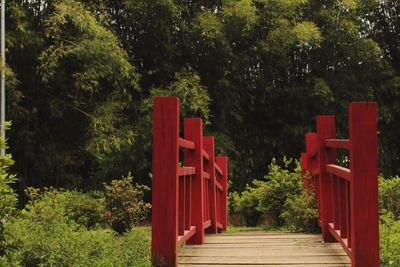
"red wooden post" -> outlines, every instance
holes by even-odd
[[[152,186],[152,201],[153,205],[152,214],[152,254],[153,260],[160,260],[167,266],[175,266],[177,262],[177,247],[178,225],[178,174],[179,152],[178,142],[179,136],[179,102],[178,98],[172,97],[155,97],[154,102],[154,115],[153,136],[153,156],[152,173],[153,177]]]
[[[210,176],[209,198],[210,204],[210,211],[211,227],[206,230],[207,232],[214,233],[218,233],[217,220],[217,205],[216,186],[215,165],[214,136],[204,136],[203,142],[204,150],[209,154],[209,159],[205,166],[205,170]]]
[[[308,157],[307,153],[303,152],[305,153],[301,153],[301,167],[302,179],[302,183],[303,189],[310,187],[306,175],[307,171],[309,171],[308,162]]]
[[[350,168],[351,184],[350,188],[351,208],[351,222],[352,264],[353,267],[374,267],[379,266],[379,247],[378,186],[377,139],[377,107],[376,103],[351,103],[349,111],[350,158]]]
[[[222,200],[220,205],[222,206],[221,211],[221,222],[223,226],[223,230],[225,231],[227,230],[228,220],[227,208],[228,188],[228,158],[224,156],[219,156],[217,157],[216,158],[216,162],[217,164],[221,169],[223,173],[223,176],[221,180],[221,186],[223,187],[223,191]]]
[[[184,138],[195,143],[195,150],[184,150],[185,166],[192,166],[196,168],[196,174],[192,176],[191,193],[191,217],[192,225],[196,227],[196,234],[188,240],[188,244],[204,244],[204,231],[203,227],[204,217],[204,189],[203,166],[203,158],[202,153],[203,143],[202,120],[199,118],[184,119]]]
[[[317,116],[317,125],[318,147],[319,167],[319,171],[320,175],[319,178],[320,193],[319,197],[321,213],[321,221],[322,237],[325,242],[336,242],[336,240],[330,233],[328,229],[328,223],[331,223],[333,219],[332,213],[333,209],[332,202],[332,196],[331,179],[330,174],[325,171],[326,164],[336,164],[336,150],[331,148],[325,148],[325,140],[335,138],[336,134],[335,123],[335,116]]]

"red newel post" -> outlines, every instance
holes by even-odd
[[[196,227],[196,232],[194,236],[188,240],[187,244],[200,244],[204,243],[204,232],[203,228],[204,216],[204,189],[203,166],[203,158],[202,153],[203,143],[202,120],[199,118],[184,119],[184,138],[195,143],[195,149],[191,151],[186,149],[184,152],[184,162],[185,166],[192,166],[196,168],[196,174],[192,176],[191,193],[191,225]]]
[[[221,218],[221,222],[223,226],[223,230],[225,231],[227,230],[228,220],[227,208],[228,188],[228,158],[224,156],[218,156],[217,158],[216,156],[216,161],[217,165],[222,169],[223,175],[221,182],[221,186],[223,187],[223,193],[222,200],[220,204],[221,206],[222,204],[221,212],[222,210]]]
[[[378,195],[378,189],[377,132],[377,107],[376,103],[351,103],[349,111],[350,158],[351,191],[350,195],[351,203],[351,231],[352,253],[352,267],[376,267],[380,265],[379,252],[379,236]]]
[[[317,128],[319,167],[320,176],[319,177],[320,194],[319,197],[321,213],[321,221],[322,237],[325,242],[336,242],[335,238],[331,235],[328,229],[328,223],[333,222],[332,190],[331,185],[331,179],[330,174],[325,171],[326,164],[336,164],[336,150],[331,148],[325,148],[325,140],[335,138],[336,134],[335,123],[335,116],[317,116]]]
[[[167,266],[175,266],[177,261],[178,212],[178,174],[179,152],[178,142],[179,134],[179,102],[178,98],[170,97],[155,97],[154,102],[154,112],[153,139],[152,196],[153,207],[152,214],[152,254],[153,260],[161,260]]]
[[[210,208],[211,226],[206,231],[210,233],[218,233],[217,222],[217,207],[216,184],[215,165],[214,136],[205,136],[203,140],[204,149],[209,155],[209,159],[205,166],[205,170],[210,176],[210,183],[209,194]]]

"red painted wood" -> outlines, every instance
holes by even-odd
[[[211,227],[207,229],[207,232],[212,233],[218,233],[217,224],[217,213],[216,190],[216,182],[215,169],[215,165],[214,136],[205,136],[203,139],[203,146],[205,151],[209,156],[209,161],[205,165],[205,170],[209,175],[210,182],[209,189],[210,216],[211,222],[212,223]]]
[[[340,238],[340,230],[338,230],[334,229],[333,223],[329,223],[328,225],[328,229],[330,233],[341,245],[348,256],[351,257],[352,252],[351,251],[351,250],[348,246],[348,241],[349,240]]]
[[[228,223],[227,202],[228,196],[228,158],[226,157],[218,156],[217,158],[216,156],[216,161],[217,165],[221,167],[222,173],[222,178],[220,181],[221,185],[223,188],[222,199],[220,204],[221,206],[221,216],[220,221],[222,225],[224,231],[228,230],[227,229]]]
[[[186,193],[185,176],[181,176],[180,178],[179,176],[179,191],[178,189],[179,194],[178,203],[179,201],[178,218],[178,235],[184,235],[185,227],[185,217],[186,219],[185,213],[185,209],[186,207],[185,202],[186,198],[185,193]]]
[[[347,217],[347,231],[348,247],[350,248],[352,247],[351,234],[351,207],[350,190],[350,182],[347,182],[346,185],[346,199]]]
[[[339,227],[341,231],[340,232],[340,237],[343,238],[347,238],[347,216],[348,212],[347,210],[346,199],[347,181],[342,179],[339,179],[339,223],[340,223]]]
[[[376,103],[351,103],[349,111],[350,160],[351,188],[350,186],[351,211],[352,267],[372,267],[379,266],[379,255],[378,200],[378,188],[377,131],[377,107]]]
[[[152,201],[153,205],[152,216],[152,258],[160,260],[168,266],[175,266],[177,262],[177,247],[178,225],[178,168],[179,156],[178,152],[179,126],[179,100],[174,97],[156,97],[154,100],[154,111],[153,116],[154,120],[153,127],[153,159],[152,172],[153,176],[152,185]]]
[[[309,188],[307,178],[305,176],[309,168],[308,165],[308,157],[307,153],[301,153],[301,161],[300,159],[301,166],[302,180],[302,184],[303,188]]]
[[[178,236],[177,246],[180,246],[184,244],[193,237],[196,232],[196,228],[197,227],[193,226],[188,230],[185,230],[184,235]],[[171,265],[167,265],[165,266],[169,266]]]
[[[196,232],[193,237],[188,240],[188,244],[200,244],[204,243],[204,232],[203,228],[204,216],[204,190],[203,167],[203,158],[202,153],[203,143],[202,120],[198,118],[192,119],[184,119],[184,138],[195,143],[195,148],[193,151],[187,150],[184,151],[184,164],[187,166],[192,166],[196,168],[196,173],[192,176],[191,191],[191,217],[192,225],[196,227]]]
[[[186,243],[195,244],[204,244],[204,235],[205,229],[216,234],[218,229],[226,229],[227,225],[227,157],[217,158],[219,166],[215,161],[214,148],[214,137],[207,137],[203,138],[202,125],[201,119],[184,119],[184,138],[179,137],[179,100],[174,97],[156,97],[154,101],[153,146],[153,186],[152,190],[153,198],[152,231],[152,256],[155,261],[161,262],[163,266],[177,266],[177,250],[179,246]],[[179,147],[184,150],[184,167],[179,167]]]
[[[346,180],[350,181],[350,169],[346,168],[333,164],[327,164],[325,168],[326,172],[327,172],[334,175],[342,178]]]
[[[223,176],[223,171],[222,170],[217,163],[215,165],[215,169],[218,174],[218,175]],[[217,159],[216,162],[218,162]]]
[[[334,148],[349,149],[349,143],[350,143],[348,139],[328,139],[326,140],[325,141],[325,146],[328,147]]]
[[[320,198],[321,220],[322,237],[325,242],[335,242],[336,240],[331,234],[328,229],[328,223],[332,222],[333,218],[332,193],[330,174],[326,172],[325,167],[328,164],[336,164],[336,150],[331,148],[325,148],[325,139],[334,139],[336,134],[335,123],[335,116],[317,116],[317,124],[318,146],[319,165],[320,173]]]
[[[203,149],[202,154],[205,160],[209,161],[210,157],[206,150],[204,150]]]
[[[369,266],[374,267],[379,265],[378,197],[377,164],[377,108],[376,103],[351,103],[349,111],[349,140],[341,140],[335,139],[335,124],[333,116],[321,116],[317,117],[318,152],[314,152],[312,139],[310,135],[306,135],[306,153],[301,155],[303,171],[307,170],[311,172],[314,179],[318,176],[318,172],[311,166],[314,161],[314,155],[319,163],[319,185],[315,193],[321,195],[317,198],[321,226],[324,240],[328,242],[339,241],[344,250],[351,258],[353,267]],[[350,169],[336,165],[336,152],[338,148],[350,150]],[[318,181],[316,178],[315,183],[317,185]]]
[[[191,202],[192,197],[191,196],[192,188],[191,183],[192,185],[192,177],[194,176],[188,176],[187,178],[186,176],[185,187],[185,193],[186,191],[185,198],[185,230],[190,230],[192,225],[191,219],[192,217],[192,206],[191,208],[192,202]]]
[[[178,167],[178,176],[187,176],[192,175],[196,173],[196,168],[192,167]]]
[[[188,149],[192,150],[196,147],[195,146],[194,142],[181,138],[179,138],[178,143],[180,148]]]
[[[339,229],[339,208],[338,210],[339,205],[339,201],[338,180],[336,176],[331,174],[331,182],[332,202],[332,208],[333,221],[334,229],[337,230]]]

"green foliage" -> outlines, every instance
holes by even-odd
[[[397,162],[400,144],[397,123],[400,119],[399,19],[400,6],[398,1],[312,0],[227,0],[223,1],[143,0],[110,1],[64,0],[44,0],[40,2],[9,0],[7,7],[7,63],[8,113],[15,126],[10,133],[10,146],[16,162],[15,169],[24,185],[40,187],[51,186],[70,188],[99,189],[102,183],[131,171],[138,176],[138,182],[149,185],[151,168],[151,104],[153,95],[178,95],[183,103],[183,116],[200,116],[208,123],[206,131],[223,137],[229,148],[224,150],[230,158],[230,176],[232,189],[240,191],[255,178],[261,178],[265,171],[264,164],[274,157],[297,157],[303,148],[304,132],[313,131],[315,115],[333,113],[337,115],[339,135],[345,136],[347,132],[347,104],[352,101],[377,100],[380,108],[380,170],[386,177],[400,173],[400,168]]]
[[[380,219],[381,221],[379,230],[380,232],[380,251],[381,263],[383,263],[383,266],[400,266],[400,253],[399,255],[400,247],[400,220],[396,219],[396,217],[390,212],[386,212],[388,213],[381,214]]]
[[[257,10],[254,5],[252,0],[241,0],[237,1],[228,1],[227,5],[223,8],[223,15],[227,29],[227,32],[231,34],[235,38],[240,38],[241,35],[245,35],[250,33],[254,26],[257,20]]]
[[[319,229],[317,222],[318,212],[315,199],[315,195],[312,191],[308,190],[302,190],[301,194],[297,195],[291,197],[286,200],[283,211],[280,216],[285,222],[285,226],[288,230],[298,232],[315,232]]]
[[[8,221],[10,214],[15,210],[15,206],[17,201],[17,196],[12,187],[12,186],[16,181],[16,176],[10,173],[9,169],[14,163],[11,155],[6,153],[5,157],[0,157],[0,255],[2,254],[4,247],[3,238],[4,240],[3,231],[4,224]],[[6,140],[0,137],[0,149],[4,149],[8,148],[7,145]],[[4,129],[7,130],[11,124],[7,122],[4,126]]]
[[[237,213],[241,215],[243,220],[245,220],[247,226],[251,226],[253,227],[259,224],[262,214],[258,208],[261,200],[266,190],[267,184],[263,181],[253,181],[252,186],[247,185],[245,190],[239,194],[238,192],[232,192],[229,197],[230,205],[231,206],[230,213]]]
[[[273,226],[282,226],[291,231],[316,231],[316,222],[317,212],[314,194],[308,190],[302,191],[301,177],[300,168],[298,162],[284,158],[282,167],[274,158],[269,166],[268,173],[262,181],[253,181],[251,186],[247,185],[245,190],[239,194],[236,192],[231,193],[229,198],[230,212],[240,214],[246,221],[247,225],[252,226],[262,223],[261,219],[267,220],[268,224],[276,224]],[[294,170],[290,167],[293,163],[297,165]],[[268,220],[273,220],[269,223]]]
[[[144,192],[149,190],[149,187],[139,185],[135,186],[133,184],[133,177],[129,175],[119,180],[114,180],[108,185],[104,183],[106,202],[106,214],[108,223],[113,229],[119,233],[127,232],[132,226],[145,219],[151,207],[150,204],[144,204],[143,197]]]
[[[33,203],[40,202],[48,203],[50,202],[54,202],[56,206],[62,206],[65,214],[69,220],[72,220],[76,223],[89,229],[92,228],[97,228],[106,224],[105,209],[105,198],[102,192],[96,192],[84,193],[76,191],[70,191],[62,189],[57,189],[51,188],[42,190],[30,187],[28,187],[25,191],[29,200]]]
[[[175,96],[179,98],[181,103],[181,113],[182,117],[198,117],[202,118],[205,124],[209,124],[210,114],[209,106],[211,101],[206,88],[201,84],[201,80],[199,75],[190,69],[185,69],[175,74],[175,81],[171,83],[168,87],[164,88],[155,88],[150,91],[151,97],[148,102],[152,101],[154,96]]]
[[[105,196],[100,192],[96,192],[84,193],[76,191],[71,191],[62,189],[46,188],[42,190],[30,187],[25,190],[30,203],[25,208],[25,210],[34,210],[38,214],[44,213],[46,212],[45,205],[50,205],[60,210],[61,216],[65,216],[67,220],[72,221],[82,227],[89,228],[97,228],[105,225],[106,221],[105,212]],[[24,209],[22,213],[25,213]]]
[[[382,178],[384,177],[379,177],[379,194],[380,208],[385,212],[389,212],[398,220],[400,220],[400,201],[399,203],[400,195],[400,177],[397,176],[386,179]]]
[[[127,232],[123,235],[118,235],[110,229],[96,227],[89,230],[86,226],[91,225],[94,220],[96,225],[101,226],[101,218],[104,214],[95,214],[99,208],[94,202],[99,200],[97,196],[90,200],[90,196],[75,192],[51,189],[41,193],[31,188],[30,193],[31,200],[18,216],[13,218],[5,224],[5,242],[8,248],[0,261],[3,266],[150,266],[150,235],[148,230],[141,228],[137,228]],[[75,201],[81,201],[81,203],[72,204]]]
[[[265,191],[261,198],[259,205],[259,210],[266,214],[270,214],[274,216],[280,226],[280,217],[284,209],[286,201],[290,198],[292,198],[301,194],[301,175],[299,163],[295,162],[296,166],[293,172],[290,170],[290,166],[294,161],[284,158],[283,161],[283,167],[279,166],[276,160],[274,158],[269,166],[268,174],[264,177],[267,181],[267,186]]]

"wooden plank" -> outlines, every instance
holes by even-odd
[[[250,254],[249,256],[235,257],[228,257],[224,256],[214,257],[180,257],[179,263],[183,263],[185,264],[190,263],[213,264],[240,264],[244,265],[251,264],[262,264],[266,265],[271,264],[305,264],[316,263],[321,264],[344,263],[349,263],[349,259],[348,256],[318,256],[320,257],[312,256],[302,256],[284,257],[280,256],[258,257],[254,257]]]
[[[344,179],[348,181],[350,181],[350,169],[340,166],[333,164],[327,164],[325,168],[325,171],[329,173]]]
[[[348,139],[326,139],[325,142],[325,146],[327,147],[334,148],[349,149],[350,145],[350,143]]]
[[[284,266],[299,267],[312,266],[317,267],[328,266],[350,266],[350,259],[342,248],[338,243],[323,243],[321,239],[320,235],[311,234],[287,233],[271,233],[255,232],[253,233],[245,233],[216,235],[206,235],[205,242],[202,246],[183,246],[179,253],[179,266],[275,266]]]
[[[203,148],[202,153],[203,158],[207,160],[208,162],[210,157],[209,154],[207,152],[207,150],[206,152]]]
[[[193,226],[188,230],[184,231],[184,233],[183,235],[179,235],[178,238],[177,242],[177,246],[179,246],[183,244],[193,236],[196,232],[196,228],[197,227]]]
[[[192,175],[196,173],[196,168],[194,167],[178,167],[178,176],[187,176]]]
[[[347,255],[351,257],[352,253],[351,249],[349,248],[348,247],[348,242],[347,238],[341,238],[341,231],[339,230],[334,229],[334,225],[331,223],[329,223],[328,226],[328,228],[330,232],[339,243],[340,243],[344,250],[347,254]]]
[[[223,188],[221,184],[216,180],[215,183],[216,187],[222,192],[223,192]]]
[[[192,150],[196,149],[195,148],[195,143],[191,141],[181,138],[179,138],[178,143],[180,148]]]
[[[223,171],[222,170],[220,166],[219,168],[219,166],[216,162],[215,166],[215,170],[216,170],[218,174],[222,176],[223,175]]]

